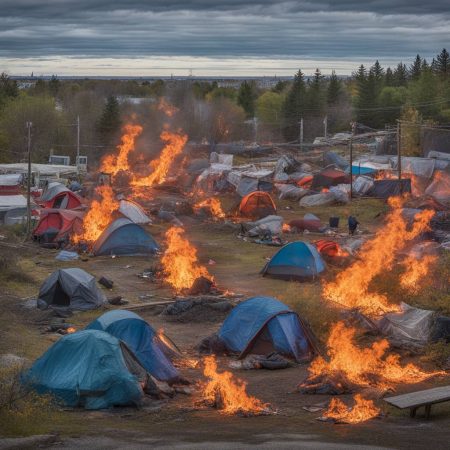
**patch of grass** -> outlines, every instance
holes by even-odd
[[[16,253],[12,250],[8,251],[4,248],[0,248],[0,279],[4,282],[17,282],[28,283],[33,281],[33,278],[25,271],[20,267],[20,260]]]
[[[434,343],[430,343],[426,346],[424,350],[424,354],[421,358],[422,361],[427,362],[431,362],[441,367],[445,365],[450,358],[450,345],[443,340],[438,340],[440,341]]]

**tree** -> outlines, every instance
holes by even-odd
[[[284,131],[285,138],[292,141],[298,138],[299,122],[305,112],[305,108],[306,92],[304,78],[302,71],[300,69],[295,75],[294,80],[285,100],[283,107],[283,114],[285,126]]]
[[[267,91],[259,97],[256,101],[256,115],[259,120],[263,123],[279,126],[282,115],[282,111],[284,99],[284,95],[275,92]]]
[[[121,125],[120,114],[120,107],[118,102],[115,96],[109,96],[107,100],[98,124],[98,130],[102,137],[104,142],[108,142],[115,133],[119,130]]]
[[[50,93],[53,97],[56,97],[58,94],[60,88],[60,84],[61,84],[59,80],[56,76],[57,75],[52,75],[51,79],[48,84],[48,86]]]
[[[411,104],[416,107],[421,115],[425,118],[436,118],[439,114],[439,105],[437,102],[439,95],[439,81],[430,69],[422,71],[419,79],[410,83],[408,91]]]
[[[406,65],[401,62],[397,65],[397,66],[393,73],[394,77],[395,86],[405,86],[407,85],[408,77],[408,72],[406,66]]]
[[[313,79],[308,85],[307,96],[307,104],[306,108],[310,115],[319,116],[324,115],[325,103],[325,92],[323,88],[324,81],[324,77],[321,72],[318,68],[315,71]]]
[[[240,86],[238,93],[237,101],[238,105],[242,107],[246,113],[246,117],[254,117],[255,113],[255,103],[256,97],[255,86],[253,82],[244,81]]]
[[[390,87],[394,86],[395,82],[393,72],[391,68],[389,66],[386,70],[384,82],[385,86]]]
[[[400,115],[402,107],[405,103],[407,98],[407,89],[404,87],[396,87],[386,86],[381,91],[378,99],[378,103],[379,107],[383,109],[383,114],[382,118],[385,123],[391,124],[395,124]]]
[[[282,93],[286,89],[290,82],[286,81],[279,80],[276,85],[272,88],[272,91],[276,93]]]
[[[327,91],[327,101],[328,105],[333,106],[331,105],[336,105],[339,99],[341,92],[342,88],[341,83],[334,70],[333,69],[331,76],[330,75]]]
[[[450,56],[447,50],[444,48],[437,56],[435,62],[435,67],[434,69],[435,73],[443,77],[444,78],[450,75]]]
[[[419,78],[422,70],[422,66],[423,62],[422,59],[419,54],[417,54],[415,59],[409,70],[409,72],[411,79],[416,80]]]
[[[16,81],[11,79],[4,71],[0,75],[0,109],[9,99],[17,97],[19,93]]]

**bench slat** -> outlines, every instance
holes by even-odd
[[[386,398],[384,400],[388,403],[401,409],[418,407],[424,405],[443,402],[450,400],[450,385],[441,387],[424,390]]]

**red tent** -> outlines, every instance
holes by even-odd
[[[83,211],[77,211],[61,209],[43,209],[41,212],[41,216],[39,221],[33,232],[33,237],[38,240],[48,229],[59,230],[53,241],[59,241],[64,239],[73,233],[81,233],[83,221],[84,213]]]
[[[342,256],[348,256],[348,253],[340,247],[340,245],[334,241],[324,240],[319,240],[314,242],[314,246],[315,245],[320,254],[331,257]]]
[[[239,212],[241,216],[252,218],[261,218],[276,213],[276,207],[269,193],[262,191],[256,191],[249,194],[242,198],[239,208]]]
[[[67,210],[79,208],[83,205],[82,204],[81,198],[76,194],[71,191],[66,191],[58,194],[49,200],[41,204],[44,208],[65,209],[69,209]]]
[[[312,188],[314,189],[318,187],[325,187],[327,188],[331,186],[335,186],[339,184],[346,184],[350,183],[350,176],[346,173],[340,170],[335,169],[331,168],[328,168],[323,170],[319,173],[315,175],[312,181]]]

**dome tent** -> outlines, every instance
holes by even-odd
[[[155,253],[160,249],[155,240],[139,225],[133,222],[127,218],[121,217],[112,222],[102,233],[93,246],[93,254],[97,256],[102,255],[146,255]]]
[[[38,297],[38,307],[44,309],[50,306],[78,310],[88,310],[100,307],[105,301],[104,295],[97,286],[95,278],[83,270],[78,268],[70,268],[66,269],[59,269],[54,272],[45,280],[40,289]]]
[[[245,196],[241,201],[239,207],[239,212],[241,216],[253,218],[262,218],[276,213],[276,207],[269,193],[261,191],[255,191]]]
[[[239,353],[241,359],[250,353],[261,354],[268,354],[274,351],[293,358],[297,361],[303,361],[310,358],[317,353],[314,337],[307,324],[293,311],[286,305],[272,297],[253,297],[237,305],[228,315],[218,333],[219,338],[229,351]]]
[[[40,218],[38,223],[33,231],[33,238],[41,241],[42,239],[49,230],[57,230],[57,234],[53,237],[52,241],[63,241],[67,237],[73,233],[81,232],[84,213],[83,211],[79,211],[60,209],[43,209],[41,212]]]
[[[283,246],[271,259],[262,270],[263,276],[267,275],[276,278],[291,280],[304,280],[314,278],[324,271],[326,267],[324,261],[315,247],[308,243],[301,241],[295,241]]]
[[[79,196],[62,184],[57,182],[53,182],[48,185],[46,190],[39,199],[39,203],[45,208],[70,209],[74,209],[82,207],[82,202]]]
[[[88,409],[99,409],[108,408],[115,405],[138,405],[143,397],[142,384],[146,384],[147,374],[144,368],[140,366],[135,357],[125,344],[110,334],[96,330],[85,330],[66,335],[53,344],[32,366],[25,374],[22,381],[35,389],[38,393],[50,393],[66,405],[71,407],[82,406]]]
[[[152,376],[161,381],[173,381],[179,378],[179,373],[172,363],[169,356],[173,354],[172,349],[160,339],[158,335],[152,327],[143,319],[138,315],[132,312],[124,310],[113,310],[105,313],[89,324],[86,329],[102,330],[114,336],[124,342],[133,352],[141,364]]]

